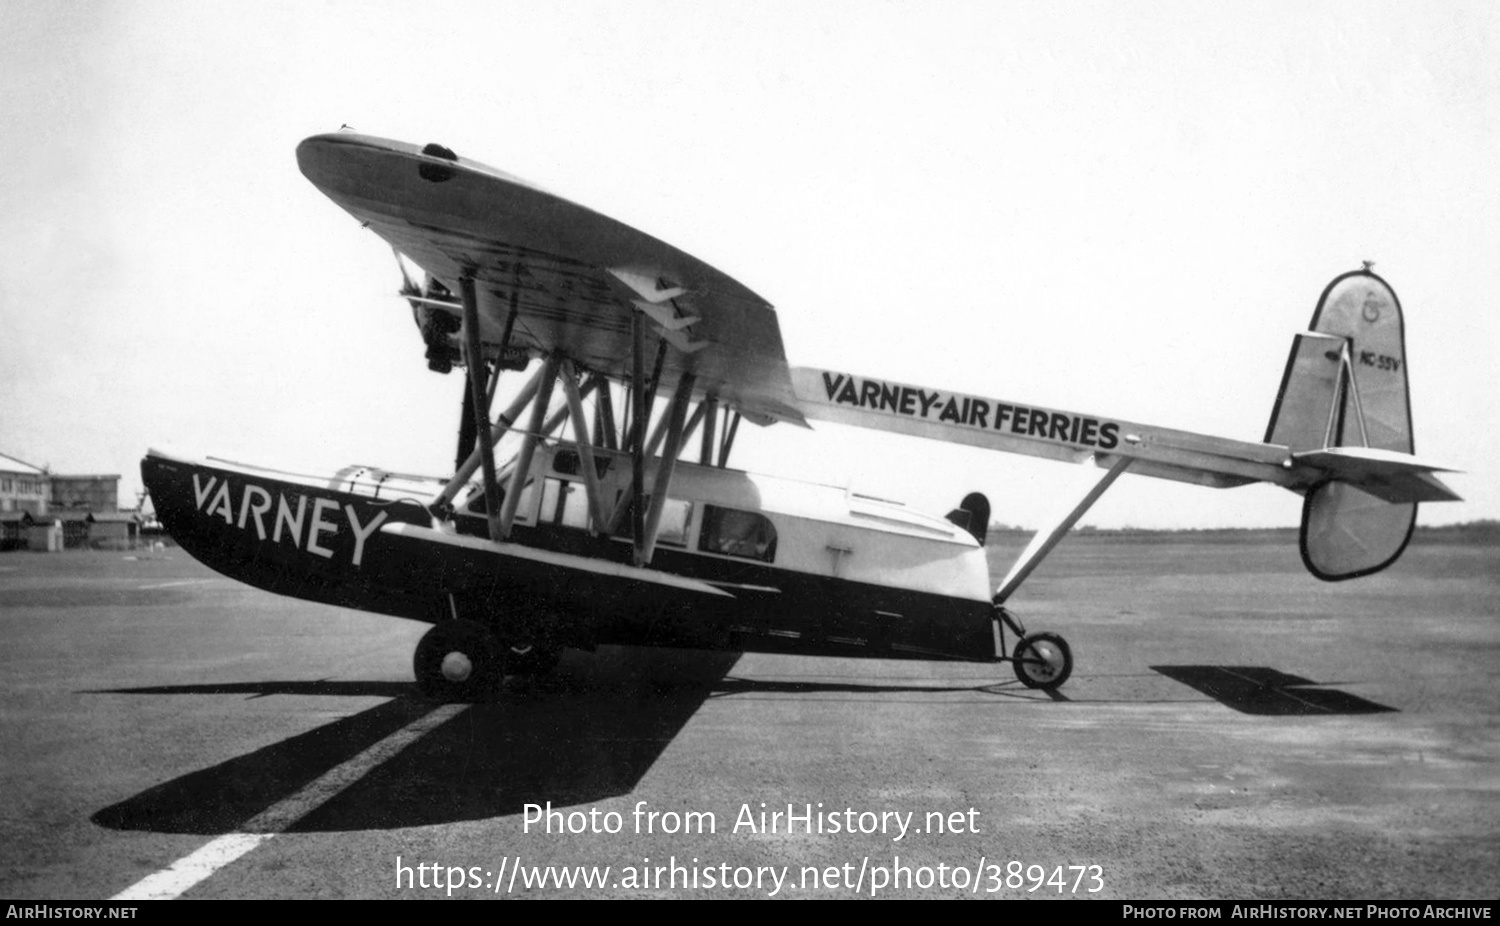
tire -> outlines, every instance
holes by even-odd
[[[1013,664],[1018,679],[1028,687],[1051,691],[1058,688],[1070,677],[1073,665],[1071,651],[1065,640],[1057,634],[1044,632],[1027,635],[1017,645],[1013,654]]]
[[[561,654],[559,649],[533,644],[518,643],[502,647],[501,654],[504,673],[525,676],[541,676],[550,673],[559,663]]]
[[[433,626],[419,641],[413,657],[413,666],[417,687],[424,697],[439,702],[471,702],[484,700],[493,692],[501,678],[501,666],[494,635],[481,624],[466,620],[446,620]]]

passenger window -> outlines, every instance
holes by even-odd
[[[546,478],[543,485],[542,506],[538,521],[545,523],[558,523],[569,527],[588,528],[589,513],[586,490],[581,485],[553,478]]]
[[[685,547],[688,542],[688,531],[693,505],[690,501],[668,498],[663,508],[657,536],[657,543],[667,545]]]
[[[694,502],[669,497],[664,505],[657,533],[657,543],[670,546],[687,547],[689,540],[689,534]],[[614,537],[630,538],[631,534],[632,513],[628,510],[615,527]],[[651,496],[647,495],[642,503],[643,511],[649,511]]]
[[[523,488],[516,511],[516,519],[523,522],[531,520],[535,494],[534,489],[535,485],[533,481],[529,481]],[[463,511],[469,514],[482,517],[486,515],[485,492],[481,490],[475,492],[463,507]],[[506,492],[505,486],[502,485],[496,488],[501,510],[503,509]]]
[[[524,486],[520,495],[516,511],[516,519],[522,522],[532,520],[535,510],[536,485],[535,480],[528,480]]]
[[[481,488],[473,493],[463,507],[464,511],[469,514],[483,517],[486,513],[486,500],[484,490]],[[497,496],[502,508],[505,495],[505,486],[497,486]]]
[[[699,547],[702,551],[769,562],[774,561],[776,541],[776,531],[769,519],[757,513],[705,506],[703,532]]]

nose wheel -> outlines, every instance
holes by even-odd
[[[1049,691],[1059,688],[1071,675],[1073,660],[1070,647],[1060,635],[1048,632],[1027,633],[1017,616],[997,601],[995,609],[995,651],[997,659],[1004,662],[1004,626],[1020,638],[1009,659],[1012,663],[1018,680],[1028,687]]]
[[[1061,686],[1071,674],[1073,663],[1070,647],[1062,637],[1054,633],[1042,632],[1023,637],[1014,650],[1012,660],[1017,678],[1028,687],[1051,691]]]

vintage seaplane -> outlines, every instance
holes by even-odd
[[[1039,689],[1060,687],[1073,669],[1069,646],[1054,633],[1028,633],[1005,603],[1092,503],[1124,472],[1221,487],[1267,481],[1304,495],[1300,547],[1308,570],[1327,581],[1370,574],[1397,560],[1411,535],[1418,502],[1457,498],[1413,452],[1402,316],[1394,291],[1368,268],[1338,276],[1321,295],[1308,332],[1296,335],[1264,442],[1251,443],[827,370],[789,367],[773,307],[745,286],[655,238],[434,144],[419,146],[344,132],[310,137],[296,149],[301,171],[318,189],[394,248],[432,370],[465,369],[466,381],[455,472],[446,478],[413,477],[360,466],[314,476],[150,450],[142,474],[162,523],[187,552],[225,575],[275,593],[431,623],[414,654],[420,691],[442,701],[482,699],[504,675],[546,672],[564,648],[614,644],[886,658],[1012,662],[1019,681]],[[758,476],[726,466],[741,422],[806,426],[811,418],[1098,466],[1100,478],[1057,523],[1039,532],[1004,579],[992,585],[984,550],[990,505],[975,492],[944,518],[838,488]],[[496,416],[499,377],[509,369],[527,380]]]

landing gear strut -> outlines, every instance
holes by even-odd
[[[438,622],[421,638],[415,651],[413,665],[417,687],[426,698],[441,702],[465,702],[482,700],[496,688],[502,677],[503,669],[497,644],[492,633],[484,626],[474,621],[455,619]]]
[[[1071,674],[1073,661],[1070,647],[1060,635],[1048,632],[1028,634],[1018,618],[1006,608],[996,604],[996,638],[997,656],[1003,661],[1003,634],[999,628],[1002,623],[1020,638],[1009,659],[1013,664],[1017,679],[1028,687],[1050,691],[1061,687]]]
[[[1063,638],[1057,634],[1044,632],[1023,637],[1016,646],[1012,659],[1017,678],[1028,687],[1050,690],[1060,687],[1070,676],[1073,665],[1073,660],[1069,646]]]
[[[502,647],[503,670],[507,674],[526,676],[539,676],[549,674],[559,662],[561,654],[558,649],[536,644],[526,643],[514,644]]]
[[[445,619],[434,625],[420,640],[414,654],[413,667],[418,689],[426,698],[441,702],[468,702],[484,700],[496,690],[505,675],[538,676],[551,672],[560,661],[560,648],[529,642],[502,641],[486,626],[476,621],[460,619]]]

